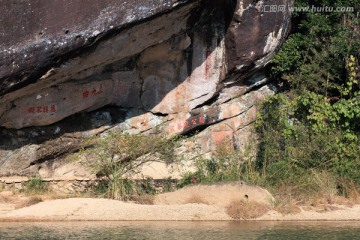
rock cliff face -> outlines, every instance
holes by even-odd
[[[202,130],[198,138],[203,153],[210,151],[215,143],[227,137],[233,140],[234,146],[240,146],[246,140],[248,125],[256,119],[256,102],[273,93],[262,70],[284,39],[288,30],[290,14],[286,8],[293,3],[289,0],[252,1],[248,0],[182,0],[124,1],[112,0],[100,1],[94,0],[84,1],[78,0],[60,1],[34,0],[14,1],[0,1],[3,11],[0,22],[0,175],[19,174],[35,174],[46,165],[55,170],[64,155],[76,150],[82,137],[98,133],[113,127],[132,133],[138,133],[159,130],[171,136]],[[284,11],[270,12],[268,8],[275,5],[284,6]]]

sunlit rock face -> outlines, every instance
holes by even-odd
[[[104,1],[90,0],[49,1],[45,0],[24,0],[20,1],[0,1],[2,12],[0,20],[0,174],[20,173],[30,166],[40,166],[44,162],[56,160],[77,148],[74,139],[98,133],[114,126],[130,133],[150,132],[154,130],[166,133],[170,136],[203,130],[201,143],[203,151],[211,151],[211,146],[224,136],[231,136],[237,146],[245,128],[256,119],[255,103],[273,93],[262,71],[286,36],[289,26],[290,14],[287,10],[292,1],[286,0],[253,1],[247,0],[180,0],[128,1],[108,0]],[[47,154],[38,150],[46,140],[57,141],[58,137],[62,139],[55,151]],[[31,147],[31,158],[26,158],[23,149]],[[276,12],[270,12],[268,6],[280,6]]]

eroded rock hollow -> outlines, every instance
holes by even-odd
[[[293,2],[289,0],[252,1],[248,0],[181,0],[125,1],[111,0],[101,1],[93,0],[83,1],[79,0],[59,1],[36,0],[10,1],[0,1],[3,10],[0,21],[0,175],[25,174],[35,174],[47,162],[55,169],[62,156],[76,149],[81,138],[115,126],[130,133],[139,133],[157,129],[170,135],[183,134],[203,129],[199,136],[202,152],[209,152],[217,141],[229,136],[239,147],[246,139],[248,132],[246,127],[256,119],[255,103],[274,92],[262,71],[284,39],[289,28],[290,14],[287,9]],[[282,11],[270,12],[268,6],[283,6]]]

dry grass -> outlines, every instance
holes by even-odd
[[[204,204],[209,205],[209,202],[207,201],[202,197],[196,194],[193,194],[192,196],[188,198],[185,202],[187,204]]]
[[[358,187],[352,181],[348,182],[342,182],[339,179],[339,183],[343,190],[344,194],[345,192],[346,197],[341,195],[340,194],[337,189],[337,185],[333,184],[325,184],[321,187],[317,193],[311,195],[311,196],[305,203],[305,205],[311,206],[321,210],[319,211],[333,211],[339,209],[335,205],[339,205],[352,206],[360,203],[360,191]]]
[[[154,198],[156,198],[152,195],[134,195],[132,196],[131,196],[129,200],[135,202],[137,204],[149,205],[153,205],[154,203]]]
[[[246,220],[247,219],[253,219],[262,216],[270,210],[270,207],[264,204],[252,201],[235,200],[237,201],[233,201],[226,207],[226,211],[228,215],[234,219],[238,220],[242,219]]]
[[[353,181],[337,179],[329,173],[325,172],[317,172],[313,171],[311,175],[308,176],[301,182],[297,185],[285,184],[279,185],[276,189],[272,189],[275,193],[276,205],[273,209],[283,214],[295,214],[300,212],[301,208],[306,211],[312,211],[325,212],[338,210],[340,205],[351,207],[352,206],[360,203],[360,189]],[[339,186],[341,187],[342,191],[339,191]],[[345,195],[341,197],[340,192]]]
[[[43,201],[43,199],[39,197],[35,196],[33,196],[29,198],[16,204],[16,209],[27,207],[31,206]]]
[[[274,210],[284,215],[295,214],[300,213],[301,211],[300,207],[295,204],[297,203],[289,202],[278,202],[274,208]]]
[[[359,186],[356,185],[353,180],[347,181],[343,179],[340,179],[339,182],[340,184],[347,196],[347,198],[351,200],[352,204],[360,204],[360,190]]]
[[[0,203],[12,203],[14,201],[13,197],[5,195],[0,195]]]

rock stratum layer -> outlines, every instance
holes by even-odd
[[[102,1],[90,0],[85,2],[80,0],[54,1],[39,0],[9,1],[0,1],[3,11],[0,20],[0,175],[35,173],[44,164],[76,150],[81,137],[91,135],[115,126],[130,133],[138,133],[156,130],[166,132],[169,136],[203,130],[200,135],[202,152],[211,151],[213,144],[227,137],[234,140],[234,145],[241,145],[247,133],[246,127],[256,119],[256,103],[273,92],[262,70],[286,36],[290,21],[290,14],[287,10],[292,1],[288,0],[253,1],[247,0],[181,0],[127,1],[110,0]],[[284,11],[270,12],[268,8],[274,5],[282,6]]]

